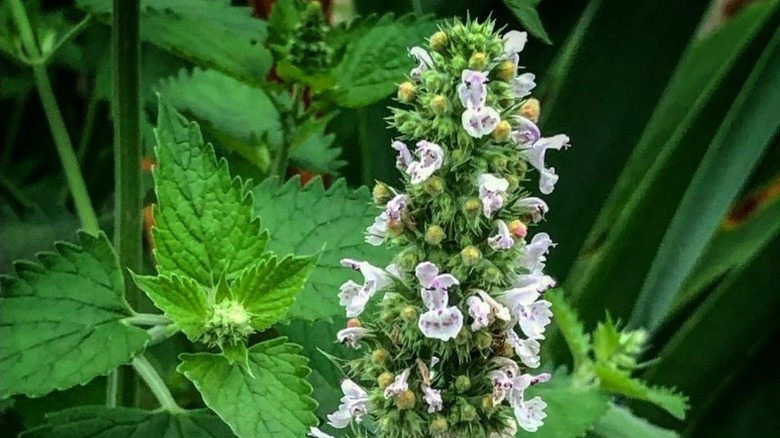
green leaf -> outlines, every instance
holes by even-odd
[[[529,388],[526,392],[528,399],[539,396],[547,403],[546,414],[543,426],[533,433],[529,433],[522,430],[515,436],[519,437],[550,438],[572,438],[581,437],[597,423],[607,410],[609,397],[599,391],[597,387],[581,387],[573,386],[571,378],[563,372],[557,371],[550,382]]]
[[[579,369],[581,365],[590,360],[589,356],[590,350],[590,337],[579,320],[575,311],[567,303],[563,296],[563,291],[559,289],[545,293],[545,298],[551,302],[555,322],[568,346],[574,361],[574,368]]]
[[[268,22],[269,32],[269,43],[284,47],[288,42],[293,32],[298,24],[301,20],[301,12],[297,9],[295,0],[275,0],[273,4]]]
[[[343,180],[336,181],[329,190],[324,190],[321,179],[315,179],[302,188],[297,177],[280,186],[275,180],[266,180],[254,190],[255,200],[255,212],[269,229],[272,237],[269,243],[269,249],[280,254],[302,254],[322,251],[310,279],[288,313],[287,317],[308,320],[330,319],[335,316],[345,314],[337,298],[339,286],[350,278],[351,272],[340,266],[339,262],[343,257],[368,261],[376,266],[386,266],[393,254],[384,247],[374,247],[364,242],[364,230],[371,224],[378,211],[371,203],[371,197],[367,189],[349,190]]]
[[[56,252],[38,254],[39,263],[25,261],[16,263],[16,276],[1,276],[2,292],[0,318],[0,400],[16,394],[38,397],[52,391],[87,383],[96,376],[103,375],[120,365],[128,362],[145,347],[148,337],[145,331],[125,324],[122,320],[134,313],[125,300],[123,275],[115,254],[106,236],[102,233],[95,237],[83,232],[79,236],[80,246],[62,242],[55,245]]]
[[[244,342],[237,342],[239,343],[223,345],[222,350],[224,356],[230,365],[237,364],[247,371],[252,378],[254,376],[249,367],[249,361],[248,350]]]
[[[596,328],[593,333],[593,349],[596,360],[603,363],[609,363],[613,360],[613,356],[621,352],[620,338],[621,333],[608,315],[606,321],[598,323]]]
[[[259,264],[245,270],[231,288],[231,292],[234,298],[241,303],[252,316],[251,324],[258,331],[264,330],[272,325],[285,315],[296,296],[302,289],[317,260],[316,257],[297,257],[289,256],[277,262],[276,258],[272,257]]]
[[[104,407],[86,406],[57,412],[47,415],[47,425],[23,433],[23,438],[130,438],[153,437],[178,438],[225,438],[234,436],[227,425],[212,413],[207,410],[186,411],[174,413],[163,411],[150,411],[124,407],[108,409]]]
[[[232,279],[244,269],[256,263],[263,253],[268,238],[266,232],[261,232],[259,221],[252,218],[252,199],[240,178],[231,178],[225,161],[216,159],[212,145],[205,146],[197,124],[189,122],[164,101],[160,100],[158,126],[155,130],[158,145],[155,149],[158,162],[153,172],[158,203],[155,215],[154,241],[157,264],[161,271],[189,276],[208,288],[214,286],[221,277]]]
[[[582,257],[572,272],[566,283],[574,297],[581,316],[586,323],[600,319],[606,303],[612,315],[620,318],[628,317],[668,224],[714,133],[722,125],[724,117],[736,94],[766,43],[762,29],[771,29],[770,18],[778,3],[771,2],[752,5],[704,38],[694,42],[684,56],[649,121],[604,206],[583,250]],[[572,244],[580,237],[570,235],[577,226],[568,223],[565,231],[554,231],[559,240]],[[601,120],[605,125],[619,126],[614,120]],[[612,139],[609,144],[623,144],[626,140]],[[630,106],[634,112],[635,93],[630,93],[632,100]],[[620,272],[620,282],[615,283],[615,272]],[[572,209],[583,200],[573,200]],[[568,207],[568,202],[560,198],[559,203]],[[583,185],[577,185],[577,193],[582,193]],[[588,155],[597,156],[596,151],[588,150]],[[683,3],[675,2],[672,7],[682,7]],[[612,109],[620,105],[610,101]],[[663,16],[670,13],[668,4]],[[556,260],[560,260],[561,254],[556,252]],[[634,46],[631,51],[643,51]],[[558,212],[565,218],[567,212]]]
[[[145,292],[155,305],[185,333],[190,340],[195,341],[204,333],[205,324],[210,314],[210,306],[207,299],[206,291],[194,280],[174,274],[169,275],[149,276],[133,275],[135,282],[141,290]]]
[[[336,135],[331,133],[326,133],[329,123],[335,115],[334,113],[324,117],[310,118],[299,125],[295,133],[290,153],[291,162],[301,168],[318,173],[324,173],[335,174],[347,163],[340,159],[341,149],[333,145]]]
[[[200,0],[143,0],[141,7],[141,25],[140,33],[143,40],[186,59],[202,67],[213,68],[250,83],[262,82],[270,69],[273,60],[270,53],[263,44],[267,34],[267,23],[252,17],[250,8],[230,6],[227,2]],[[77,0],[77,7],[96,16],[104,22],[110,22],[113,3],[109,0]]]
[[[202,395],[205,403],[223,419],[239,437],[260,437],[299,438],[305,435],[310,426],[316,425],[317,420],[313,413],[317,403],[309,396],[313,388],[304,380],[310,371],[305,357],[299,355],[300,347],[287,343],[285,338],[278,338],[255,345],[249,349],[249,371],[237,365],[230,365],[226,359],[219,355],[203,353],[181,355],[183,361],[178,370],[193,382]]]
[[[600,381],[600,384],[603,389],[613,393],[644,401],[650,402],[660,407],[678,419],[684,419],[688,407],[687,398],[679,393],[671,389],[659,387],[650,387],[639,379],[631,378],[629,373],[612,368],[602,364],[597,363],[593,368]]]
[[[603,415],[593,429],[593,434],[602,438],[675,438],[679,436],[676,432],[653,425],[645,420],[634,415],[626,408],[611,404],[604,417]]]
[[[513,14],[520,22],[525,29],[533,36],[539,39],[550,46],[552,42],[544,28],[538,13],[536,9],[541,0],[504,0],[505,5],[510,9]]]
[[[409,15],[396,19],[390,14],[378,19],[373,17],[351,27],[347,36],[348,43],[343,58],[335,69],[335,75],[338,79],[337,85],[341,93],[336,100],[339,105],[350,108],[356,108],[376,102],[392,93],[396,87],[414,66],[412,60],[407,55],[408,48],[417,44],[436,30],[435,23],[428,17],[419,17]]]
[[[664,319],[685,280],[691,272],[723,218],[780,128],[780,34],[780,30],[774,36],[752,71],[703,158],[672,219],[641,290],[631,318],[632,323],[654,329]]]

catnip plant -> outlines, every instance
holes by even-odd
[[[543,138],[537,125],[539,102],[530,97],[536,78],[520,66],[520,55],[527,41],[526,32],[497,30],[491,20],[446,23],[428,39],[427,47],[413,47],[408,51],[418,64],[398,88],[397,100],[405,106],[394,109],[390,123],[401,135],[391,146],[397,153],[396,167],[403,173],[404,189],[397,189],[380,182],[373,188],[374,203],[383,210],[366,231],[366,244],[391,246],[397,254],[386,269],[346,257],[341,264],[356,271],[363,281],[348,280],[337,293],[350,321],[338,334],[338,341],[365,352],[361,358],[342,362],[348,377],[341,382],[343,397],[337,411],[328,416],[328,424],[337,429],[351,427],[360,436],[360,425],[367,416],[375,420],[380,437],[514,437],[519,427],[531,433],[544,426],[546,402],[540,397],[526,397],[526,388],[549,381],[552,375],[533,371],[541,367],[540,344],[552,316],[551,303],[544,299],[544,292],[556,284],[544,271],[547,253],[555,244],[546,232],[529,232],[549,211],[546,202],[532,193],[550,194],[559,176],[545,164],[546,151],[567,149],[570,139],[563,134]],[[322,430],[312,427],[311,436],[328,437]],[[528,182],[533,175],[539,182],[534,188]]]

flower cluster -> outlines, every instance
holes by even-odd
[[[392,125],[401,135],[391,146],[397,153],[396,167],[403,173],[403,192],[378,183],[373,198],[382,211],[365,233],[368,245],[390,245],[399,249],[391,265],[383,269],[365,262],[346,259],[341,263],[362,274],[362,285],[351,279],[341,287],[339,298],[351,322],[337,334],[338,341],[353,348],[369,347],[364,357],[347,362],[340,408],[328,418],[331,427],[344,428],[370,414],[376,421],[380,437],[514,437],[518,427],[532,433],[544,424],[546,403],[539,397],[530,397],[527,388],[550,379],[550,374],[528,372],[540,367],[540,342],[552,317],[551,304],[542,297],[556,282],[544,272],[547,253],[555,244],[545,232],[529,235],[529,228],[541,221],[548,210],[546,202],[521,186],[532,167],[539,176],[538,193],[551,194],[559,175],[544,163],[546,150],[568,148],[568,137],[562,134],[543,139],[537,126],[540,102],[528,96],[535,85],[533,73],[522,72],[518,62],[527,39],[526,32],[509,31],[502,35],[494,31],[493,22],[449,23],[429,38],[429,48],[415,47],[408,51],[418,65],[409,72],[409,80],[399,85],[398,100],[407,107],[393,109]],[[313,427],[311,436],[329,436]],[[361,320],[364,311],[373,314]]]

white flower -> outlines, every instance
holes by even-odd
[[[322,432],[319,428],[312,426],[309,431],[307,435],[307,436],[315,438],[336,438],[326,433]]]
[[[511,249],[515,242],[510,232],[506,223],[502,220],[498,220],[498,234],[488,238],[488,242],[489,246],[495,250],[506,250]]]
[[[531,94],[531,90],[536,87],[535,79],[535,75],[531,73],[524,73],[519,75],[514,79],[513,84],[514,95],[516,99],[520,99]]]
[[[422,48],[416,46],[409,49],[409,54],[418,62],[418,66],[410,72],[410,77],[415,81],[419,81],[421,78],[423,73],[429,69],[433,67],[433,61],[429,54]]]
[[[508,32],[503,36],[504,44],[504,53],[514,64],[518,64],[517,56],[523,49],[528,40],[527,33],[513,30]]]
[[[437,389],[434,389],[425,384],[422,384],[422,390],[424,394],[424,400],[428,405],[428,413],[432,413],[437,412],[442,410],[443,406],[443,402],[441,396],[441,391]]]
[[[352,381],[348,379],[341,381],[341,389],[344,395],[341,399],[341,403],[338,409],[335,413],[328,415],[328,424],[336,428],[341,429],[347,427],[354,417],[356,421],[360,422],[363,415],[367,414],[368,408],[368,393]]]
[[[533,121],[521,116],[516,116],[512,118],[517,122],[518,126],[511,133],[511,137],[514,142],[521,146],[532,145],[538,141],[541,137],[541,133],[537,125]]]
[[[422,299],[428,311],[422,314],[418,321],[418,326],[423,334],[427,337],[446,341],[455,337],[463,326],[463,315],[456,306],[446,307],[448,303],[448,287],[459,284],[459,282],[455,277],[449,274],[440,274],[437,266],[429,262],[424,262],[417,265],[415,272],[422,287],[421,291]]]
[[[396,163],[396,167],[400,170],[405,172],[412,161],[412,156],[406,144],[400,141],[395,140],[391,145],[392,148],[398,152]]]
[[[523,364],[530,368],[537,368],[540,364],[540,356],[539,358],[540,344],[535,339],[522,339],[515,333],[513,329],[509,328],[506,333],[507,335],[507,340],[514,349]]]
[[[485,85],[488,81],[487,73],[467,69],[462,71],[462,80],[457,89],[460,100],[464,108],[481,108],[485,105],[487,94],[487,88]]]
[[[545,201],[537,197],[527,197],[519,200],[513,204],[513,208],[520,210],[523,214],[530,214],[533,223],[538,223],[549,210],[549,208]]]
[[[366,262],[361,262],[350,259],[341,259],[342,266],[349,267],[358,271],[364,276],[364,284],[360,285],[351,280],[348,281],[341,286],[338,296],[340,300],[340,304],[346,308],[346,316],[350,318],[359,316],[363,311],[368,301],[376,292],[389,284],[391,280],[385,271]]]
[[[497,318],[506,321],[510,321],[511,317],[509,310],[504,306],[498,302],[485,292],[481,290],[476,290],[477,296],[472,296],[467,299],[467,303],[469,306],[469,314],[474,321],[471,326],[472,330],[475,331],[488,326]]]
[[[361,327],[348,327],[337,332],[337,341],[351,348],[356,349],[361,348],[359,342],[369,331],[368,329]]]
[[[390,200],[386,205],[385,211],[387,215],[388,220],[395,221],[397,222],[401,220],[403,214],[408,206],[409,202],[409,197],[404,194],[398,194]]]
[[[478,176],[479,196],[483,206],[483,213],[485,217],[490,218],[492,213],[500,209],[503,205],[509,186],[508,181],[502,178],[499,178],[491,174],[482,174]]]
[[[544,332],[547,325],[551,322],[552,312],[550,309],[552,305],[549,301],[539,299],[541,295],[536,283],[531,285],[519,288],[515,288],[508,290],[499,298],[510,310],[513,317],[517,319],[522,331],[528,338],[535,339],[544,339]]]
[[[365,241],[374,246],[381,246],[387,238],[388,234],[388,216],[385,211],[378,216],[375,219],[374,223],[366,229],[366,234]]]
[[[488,373],[488,377],[493,385],[493,390],[492,401],[494,406],[496,406],[503,402],[513,387],[514,383],[512,378],[507,375],[505,371],[501,370],[493,370]]]
[[[416,152],[420,160],[411,161],[406,171],[410,176],[411,182],[414,185],[419,184],[425,181],[437,170],[442,166],[444,154],[443,150],[439,145],[425,140],[420,140],[417,144]]]
[[[519,426],[529,432],[536,432],[539,427],[543,426],[543,420],[547,416],[544,411],[547,405],[541,398],[537,396],[530,400],[524,401],[518,405],[514,406],[514,412]]]
[[[498,125],[501,119],[499,113],[491,107],[487,106],[477,107],[469,106],[462,115],[462,124],[467,133],[472,137],[479,138],[492,133]]]
[[[385,399],[390,399],[388,398],[394,397],[407,390],[408,390],[408,383],[407,381],[410,374],[410,368],[407,368],[400,374],[396,376],[392,384],[388,385],[384,392]]]
[[[560,134],[555,136],[547,138],[542,138],[535,142],[528,148],[522,151],[525,158],[531,165],[539,171],[540,175],[539,187],[542,194],[551,194],[558,179],[554,168],[545,168],[545,154],[548,149],[559,150],[569,148],[569,137],[563,134]]]
[[[548,234],[541,232],[543,233],[538,233],[532,238],[531,242],[524,247],[522,257],[519,261],[519,265],[532,273],[541,273],[545,265],[546,259],[546,255],[549,251],[550,248],[556,246]]]

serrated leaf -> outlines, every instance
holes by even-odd
[[[653,403],[665,410],[670,414],[679,419],[684,419],[688,407],[687,398],[671,389],[659,387],[650,387],[639,379],[631,378],[628,372],[620,371],[602,364],[596,364],[593,368],[600,381],[600,384],[603,389],[610,392],[628,397]]]
[[[593,429],[593,434],[602,438],[675,438],[679,436],[675,431],[661,428],[648,422],[645,420],[634,415],[627,408],[618,406],[614,404],[610,404],[609,408],[604,416],[603,415]]]
[[[257,330],[261,332],[282,318],[303,287],[316,262],[316,257],[297,257],[289,256],[277,262],[276,258],[272,257],[261,263],[245,270],[231,288],[231,293],[236,300],[243,304],[244,308],[252,315],[251,325]]]
[[[263,21],[251,17],[251,8],[233,7],[229,3],[203,0],[143,0],[141,7],[140,35],[143,40],[203,67],[213,68],[250,83],[262,82],[270,69],[273,60],[270,53],[263,44],[267,34],[267,24]],[[76,6],[96,16],[104,22],[109,22],[113,3],[109,0],[77,0]]]
[[[620,352],[621,348],[620,341],[621,333],[609,317],[607,317],[606,321],[598,323],[596,328],[593,333],[593,350],[596,360],[603,363],[608,363],[612,361],[614,355]]]
[[[352,108],[364,106],[378,101],[392,93],[396,86],[415,65],[407,55],[408,48],[417,44],[436,30],[436,24],[428,17],[417,17],[410,15],[395,19],[390,14],[377,21],[370,19],[359,25],[350,27],[347,37],[348,42],[343,58],[335,69],[335,75],[338,79],[337,85],[341,94],[337,97],[337,103],[342,106]]]
[[[194,341],[202,335],[210,312],[210,307],[204,290],[197,282],[187,277],[171,274],[172,275],[146,276],[133,275],[134,281],[143,292],[154,302],[155,306],[162,310],[166,316],[174,322],[190,340]]]
[[[38,263],[24,261],[16,264],[16,276],[1,276],[2,290],[0,321],[0,399],[16,394],[38,397],[54,390],[59,390],[86,383],[96,376],[105,374],[120,365],[128,362],[143,349],[149,338],[145,331],[125,324],[122,320],[134,314],[124,297],[124,279],[115,254],[105,234],[101,233],[96,237],[83,232],[79,236],[79,246],[68,243],[55,244],[56,252],[40,253]]]
[[[316,425],[317,420],[313,413],[316,403],[310,396],[312,389],[305,379],[310,371],[305,357],[299,355],[300,347],[286,342],[286,338],[278,338],[255,345],[249,349],[249,371],[236,364],[230,365],[226,359],[219,355],[203,353],[181,355],[183,361],[178,370],[193,382],[202,395],[205,403],[223,419],[240,438],[255,437],[299,438],[305,435],[310,426]]]
[[[551,40],[544,28],[542,22],[536,9],[541,0],[504,0],[505,5],[509,8],[512,13],[520,22],[523,27],[533,36],[548,44],[552,44]]]
[[[174,413],[166,411],[150,411],[124,407],[108,409],[104,407],[85,406],[47,414],[47,424],[22,434],[23,438],[141,438],[154,437],[177,438],[225,438],[234,436],[227,425],[215,415],[207,410],[187,411]]]
[[[519,437],[550,438],[574,438],[582,436],[595,425],[606,412],[608,408],[609,397],[599,391],[597,387],[578,387],[572,386],[571,378],[563,372],[559,371],[554,374],[551,382],[529,388],[526,392],[527,400],[539,395],[547,404],[546,412],[547,416],[544,420],[544,425],[532,434],[522,430],[515,436]]]
[[[231,178],[225,160],[217,160],[212,146],[204,144],[198,125],[189,122],[162,99],[159,108],[158,124],[155,130],[157,142],[156,153],[159,165],[153,171],[158,203],[155,213],[154,239],[156,260],[161,271],[189,276],[205,286],[214,286],[221,277],[232,279],[244,269],[254,264],[263,252],[268,238],[267,233],[261,232],[259,221],[252,218],[252,199],[240,178]]]
[[[545,294],[546,299],[552,303],[552,308],[554,319],[562,335],[568,346],[574,361],[574,366],[577,370],[581,365],[589,360],[590,345],[590,338],[581,322],[579,321],[576,312],[565,301],[562,289],[556,289]]]
[[[337,298],[339,286],[350,278],[351,273],[339,265],[340,259],[347,257],[370,262],[376,266],[386,266],[393,254],[384,247],[374,247],[364,242],[364,231],[373,221],[378,212],[370,203],[371,199],[367,189],[349,190],[343,180],[337,180],[329,190],[324,190],[321,179],[315,179],[302,188],[297,177],[280,186],[275,180],[267,180],[254,189],[255,201],[255,212],[269,229],[272,237],[269,243],[269,249],[281,254],[322,252],[310,279],[288,313],[288,317],[309,320],[329,319],[345,313]]]
[[[310,118],[300,125],[296,131],[290,153],[291,162],[299,167],[318,173],[334,174],[347,163],[340,159],[341,149],[333,145],[336,135],[331,133],[326,133],[328,124],[335,114],[317,118]]]

